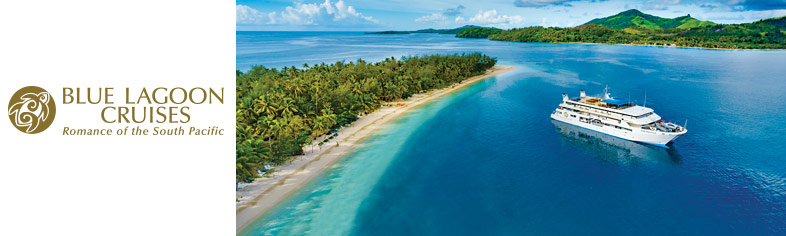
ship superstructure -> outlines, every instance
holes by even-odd
[[[582,90],[578,98],[570,98],[567,94],[563,94],[562,104],[550,115],[552,119],[620,138],[667,148],[666,145],[687,132],[686,128],[670,122],[666,122],[650,108],[634,104],[627,100],[614,99],[610,95],[607,87],[604,91],[602,98],[589,96]]]

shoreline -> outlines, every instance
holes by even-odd
[[[660,45],[648,44],[640,44],[618,43],[604,43],[582,42],[523,42],[515,41],[497,40],[493,40],[486,38],[487,40],[494,41],[504,42],[527,43],[542,43],[565,44],[581,44],[604,45],[616,45],[639,46],[657,47],[670,48],[679,48],[700,49],[723,50],[729,50],[752,51],[786,51],[786,48],[780,49],[755,49],[733,48],[715,48],[703,47],[681,46]],[[472,38],[463,38],[466,39],[474,39]]]
[[[370,136],[390,121],[413,108],[431,101],[475,83],[511,70],[516,67],[510,66],[496,65],[484,73],[467,79],[458,84],[452,85],[448,87],[415,95],[405,100],[386,103],[383,107],[362,117],[338,132],[338,136],[320,147],[315,145],[309,145],[304,147],[305,154],[294,158],[290,163],[274,168],[277,170],[269,176],[257,179],[241,190],[236,191],[236,232],[240,232],[254,220],[261,216],[293,192],[303,186],[320,173],[354,149],[355,144],[359,144],[364,139]],[[324,140],[328,135],[322,135],[315,140]]]

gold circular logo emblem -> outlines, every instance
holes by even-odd
[[[8,109],[8,115],[13,125],[19,130],[25,133],[32,134],[41,132],[48,128],[52,123],[54,119],[56,110],[54,100],[50,94],[45,90],[39,87],[33,86],[28,86],[17,91],[10,99]]]

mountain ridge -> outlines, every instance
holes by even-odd
[[[630,9],[611,16],[593,19],[582,25],[587,25],[591,24],[600,25],[616,29],[624,29],[634,27],[648,29],[668,29],[672,28],[681,29],[685,29],[718,24],[710,21],[701,21],[690,16],[690,14],[683,16],[672,18],[664,18],[644,13],[636,9]]]

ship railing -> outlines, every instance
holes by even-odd
[[[595,109],[591,109],[586,107],[577,105],[573,105],[574,108],[580,110],[588,111],[589,112],[593,112],[599,114],[603,114],[609,117],[610,118],[621,120],[625,118],[621,115],[614,114],[610,112],[602,110]]]

